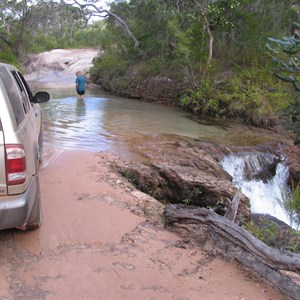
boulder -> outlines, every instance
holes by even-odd
[[[300,183],[300,145],[285,145],[283,149],[283,154],[284,154],[286,158],[287,164],[289,166],[290,176],[289,180],[290,184],[290,185],[295,184],[293,185]]]

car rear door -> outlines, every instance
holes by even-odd
[[[38,141],[40,133],[42,123],[41,110],[39,104],[35,103],[33,103],[32,96],[30,89],[26,81],[23,76],[20,72],[13,72],[13,74],[20,89],[22,96],[23,105],[25,106],[27,116],[28,120],[30,123],[31,129],[34,135],[35,143],[38,144]]]
[[[22,131],[22,135],[26,137],[23,142],[26,151],[26,155],[28,163],[27,167],[30,171],[31,168],[31,174],[33,175],[37,174],[38,170],[38,138],[40,130],[41,124],[41,114],[39,110],[39,106],[31,102],[30,99],[32,96],[30,91],[23,77],[19,71],[13,70],[11,72],[15,80],[18,90],[21,95],[21,100],[25,113],[25,118],[23,122]]]

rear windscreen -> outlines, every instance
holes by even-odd
[[[2,81],[6,90],[6,92],[10,101],[11,105],[16,121],[18,125],[24,120],[25,116],[25,112],[20,95],[16,89],[16,85],[15,84],[14,79],[4,66],[0,66],[0,78]]]

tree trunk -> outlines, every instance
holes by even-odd
[[[213,54],[214,37],[211,30],[209,21],[208,20],[206,15],[203,15],[205,22],[205,28],[209,36],[208,53],[208,57],[206,67],[204,68],[202,76],[203,78],[204,79],[207,73],[212,60]]]

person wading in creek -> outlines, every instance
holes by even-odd
[[[77,71],[76,74],[76,82],[75,80],[76,86],[76,91],[79,96],[79,99],[82,99],[84,94],[85,94],[86,84],[87,86],[87,81],[85,77],[85,76],[82,75],[80,71]]]

